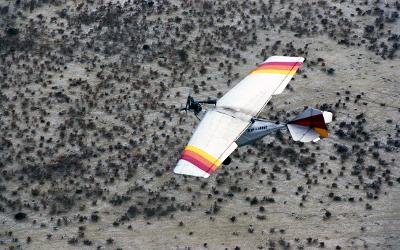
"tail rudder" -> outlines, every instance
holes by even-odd
[[[312,108],[308,108],[304,111],[293,120],[287,123],[287,126],[292,136],[293,140],[298,141],[304,142],[317,141],[322,138],[328,138],[329,134],[326,124],[332,122],[332,112],[322,111]]]

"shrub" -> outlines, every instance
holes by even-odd
[[[68,240],[68,244],[74,245],[78,243],[78,239],[75,237],[73,237]]]
[[[335,70],[336,69],[330,68],[327,70],[327,74],[330,75],[334,74]]]
[[[364,32],[366,33],[370,33],[374,32],[374,26],[370,25],[368,25],[364,27]]]
[[[18,213],[14,215],[15,220],[22,220],[26,219],[27,215],[25,213],[21,212]]]
[[[189,57],[186,51],[184,50],[179,50],[178,49],[177,54],[180,60],[184,62],[187,61],[188,57]]]
[[[99,220],[99,216],[97,214],[93,213],[91,216],[91,221],[93,222],[97,222]]]
[[[135,216],[137,215],[139,211],[136,206],[130,206],[127,212],[128,216],[131,218],[137,217]]]
[[[332,215],[330,211],[326,210],[324,215],[324,219],[329,219]]]
[[[6,34],[9,36],[14,36],[18,35],[19,31],[17,28],[9,28],[6,30]]]
[[[91,241],[87,239],[83,241],[84,245],[91,246],[92,245],[92,241]]]

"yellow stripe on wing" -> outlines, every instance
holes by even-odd
[[[201,156],[211,162],[217,167],[221,165],[221,161],[212,156],[206,152],[194,146],[190,145],[189,145],[185,147],[185,150],[188,150],[193,152]]]
[[[253,74],[275,74],[290,75],[294,75],[296,72],[296,70],[282,70],[266,69],[258,69],[260,70],[255,70],[250,73]]]

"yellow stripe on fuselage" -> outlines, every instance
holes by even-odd
[[[185,147],[185,150],[188,150],[193,152],[201,156],[206,159],[212,163],[217,167],[221,165],[221,161],[212,156],[206,152],[198,148],[191,145],[189,145]]]
[[[257,69],[253,71],[252,70],[251,74],[275,74],[290,75],[294,75],[296,72],[296,70],[282,70],[266,69],[261,69],[257,70]]]

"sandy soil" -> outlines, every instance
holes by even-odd
[[[90,2],[78,1],[38,1],[33,5],[2,0],[0,4],[1,19],[0,54],[0,129],[0,249],[261,249],[398,249],[400,245],[400,183],[399,152],[400,92],[398,52],[389,52],[398,45],[400,26],[396,14],[400,7],[393,1],[376,2],[353,1],[311,1],[309,5],[299,1],[288,1],[252,2],[219,1],[214,4],[203,1],[121,1],[121,6],[115,1]],[[294,143],[288,134],[267,137],[254,145],[241,148],[233,154],[233,161],[208,179],[189,178],[172,174],[172,169],[198,121],[193,115],[177,112],[191,88],[198,99],[222,95],[267,57],[275,54],[304,56],[307,60],[283,94],[274,97],[261,116],[283,122],[292,118],[307,105],[334,112],[335,120],[330,126],[330,138],[313,144]],[[25,214],[26,218],[18,219],[17,213]]]

